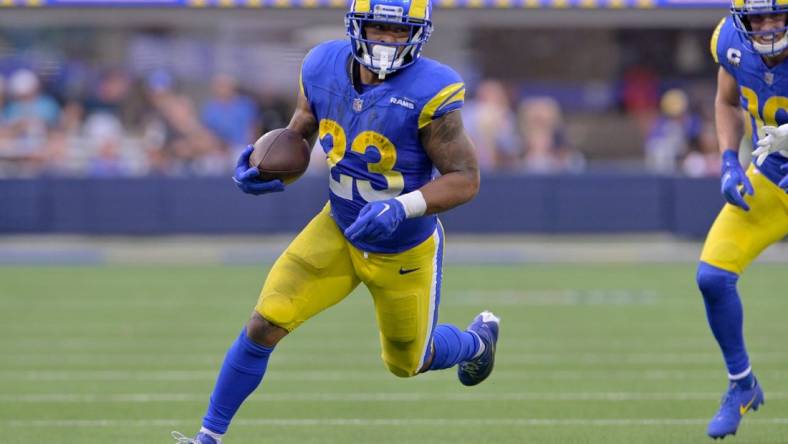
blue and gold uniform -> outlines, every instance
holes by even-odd
[[[326,154],[329,167],[330,200],[333,218],[343,231],[355,221],[361,208],[368,202],[388,199],[416,190],[432,179],[433,167],[420,142],[418,130],[428,125],[432,120],[461,107],[464,99],[464,85],[459,75],[450,68],[430,59],[423,59],[382,83],[361,93],[357,92],[351,81],[349,64],[352,59],[350,41],[331,41],[318,46],[309,53],[302,67],[302,88],[319,123],[319,140]],[[405,220],[392,237],[375,244],[357,242],[355,246],[367,252],[396,253],[409,249],[421,243],[435,230],[437,219],[434,215]]]
[[[435,216],[423,217],[429,204],[419,189],[433,179],[433,164],[420,140],[420,132],[437,119],[463,106],[465,88],[460,78],[452,69],[421,56],[421,49],[432,33],[431,0],[354,0],[344,19],[349,41],[331,41],[315,47],[305,58],[301,72],[298,110],[291,124],[300,131],[317,130],[329,167],[329,202],[296,237],[272,267],[260,293],[253,317],[227,351],[199,431],[193,440],[175,431],[172,435],[178,442],[213,444],[220,442],[235,413],[264,378],[270,357],[280,339],[313,316],[347,297],[362,282],[373,296],[384,365],[394,374],[404,378],[423,372],[457,367],[458,382],[470,387],[487,379],[493,370],[500,319],[487,310],[477,315],[464,331],[451,324],[436,324],[442,280],[443,229]],[[241,191],[255,195],[284,190],[281,182],[260,180],[258,168],[249,166],[250,146],[240,154],[233,179]],[[457,132],[441,158],[454,154],[467,161],[472,157],[472,146],[465,135]],[[352,83],[372,73],[379,79],[370,85]],[[479,186],[475,176],[467,186]],[[314,128],[310,117],[314,117],[319,128]],[[448,126],[459,120],[455,114]]]
[[[433,165],[419,140],[419,131],[435,119],[460,108],[464,102],[464,85],[458,74],[448,67],[430,59],[419,58],[378,85],[356,89],[351,76],[352,43],[346,40],[327,42],[316,47],[305,57],[301,74],[301,90],[319,124],[319,139],[329,166],[329,203],[296,238],[275,264],[262,290],[256,310],[268,320],[290,332],[311,317],[346,297],[359,283],[364,282],[374,297],[381,339],[383,360],[391,371],[400,376],[413,376],[424,365],[437,315],[441,287],[443,231],[435,215],[406,219],[390,238],[373,243],[361,241],[351,243],[342,233],[353,223],[366,203],[389,199],[418,189],[433,179]]]
[[[747,173],[755,190],[754,195],[746,197],[751,211],[747,211],[730,204],[726,204],[709,232],[701,257],[702,261],[724,270],[739,274],[767,247],[788,235],[788,196],[777,185],[782,177],[779,167],[788,161],[786,157],[778,153],[772,153],[761,166],[751,165]],[[778,126],[788,123],[788,63],[783,62],[771,68],[766,65],[761,55],[752,50],[746,36],[736,30],[733,16],[728,16],[721,21],[712,35],[711,50],[714,60],[734,78],[739,86],[741,106],[748,114],[748,128],[752,130],[753,147],[758,139],[764,135],[761,129],[764,125]]]

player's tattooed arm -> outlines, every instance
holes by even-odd
[[[297,102],[296,108],[287,128],[298,132],[309,142],[310,146],[314,145],[317,136],[318,124],[307,99],[302,92],[299,92]]]
[[[742,111],[740,107],[739,88],[735,78],[727,71],[720,66],[718,74],[718,80],[715,101],[715,119],[717,136],[720,150],[723,151],[729,149],[738,150],[743,134],[743,122]]]
[[[420,138],[423,146],[428,156],[441,174],[439,178],[427,184],[420,189],[427,204],[426,214],[438,213],[460,205],[470,200],[478,193],[480,180],[478,164],[473,143],[465,132],[460,111],[454,111],[434,120],[420,131]]]

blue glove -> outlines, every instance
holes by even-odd
[[[279,180],[264,181],[259,178],[259,170],[255,167],[249,167],[249,158],[254,149],[253,145],[249,145],[241,154],[238,159],[233,180],[239,189],[245,193],[249,194],[258,195],[273,192],[279,192],[284,191],[284,184]]]
[[[788,163],[784,163],[780,168],[783,173],[786,174],[783,178],[779,183],[779,187],[783,189],[787,194],[788,192]]]
[[[399,201],[395,199],[389,199],[387,200],[367,203],[362,209],[354,223],[347,228],[344,233],[347,238],[352,241],[360,240],[372,242],[389,238],[399,226],[406,218],[405,210],[403,204]]]
[[[744,199],[744,194],[754,195],[754,190],[750,181],[741,166],[738,159],[738,153],[732,150],[726,150],[722,156],[722,167],[721,192],[728,203],[739,207],[748,212],[750,208]]]

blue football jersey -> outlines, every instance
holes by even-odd
[[[351,47],[347,40],[325,42],[311,50],[302,64],[301,87],[319,124],[319,141],[326,155],[329,168],[329,195],[333,218],[342,231],[351,225],[367,202],[389,199],[418,189],[433,179],[433,165],[419,140],[419,131],[433,120],[461,107],[464,102],[465,87],[459,75],[452,69],[433,60],[421,57],[412,65],[390,76],[382,83],[372,87],[366,86],[360,93],[354,88],[350,71]],[[416,246],[428,238],[436,229],[437,217],[432,215],[405,220],[390,239],[372,243],[358,241],[353,244],[363,251],[382,253],[400,252]]]
[[[742,108],[748,112],[752,131],[753,146],[763,134],[762,129],[764,125],[778,126],[788,122],[788,63],[783,62],[771,68],[766,65],[761,56],[746,46],[746,38],[735,29],[732,17],[728,16],[721,21],[713,33],[711,41],[711,51],[715,61],[734,77],[740,89],[740,101]],[[778,153],[772,153],[758,169],[773,182],[778,183],[782,177],[779,167],[788,161],[786,157]]]

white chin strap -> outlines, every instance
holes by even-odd
[[[752,42],[753,46],[758,53],[762,55],[774,55],[778,54],[788,47],[788,33],[786,31],[780,39],[773,43],[766,44],[760,43],[753,39]]]
[[[363,56],[365,63],[377,70],[378,78],[382,80],[385,79],[386,75],[402,65],[402,58],[395,60],[393,64],[391,62],[395,55],[396,55],[397,49],[393,47],[382,45],[372,45],[372,56],[365,52]]]

